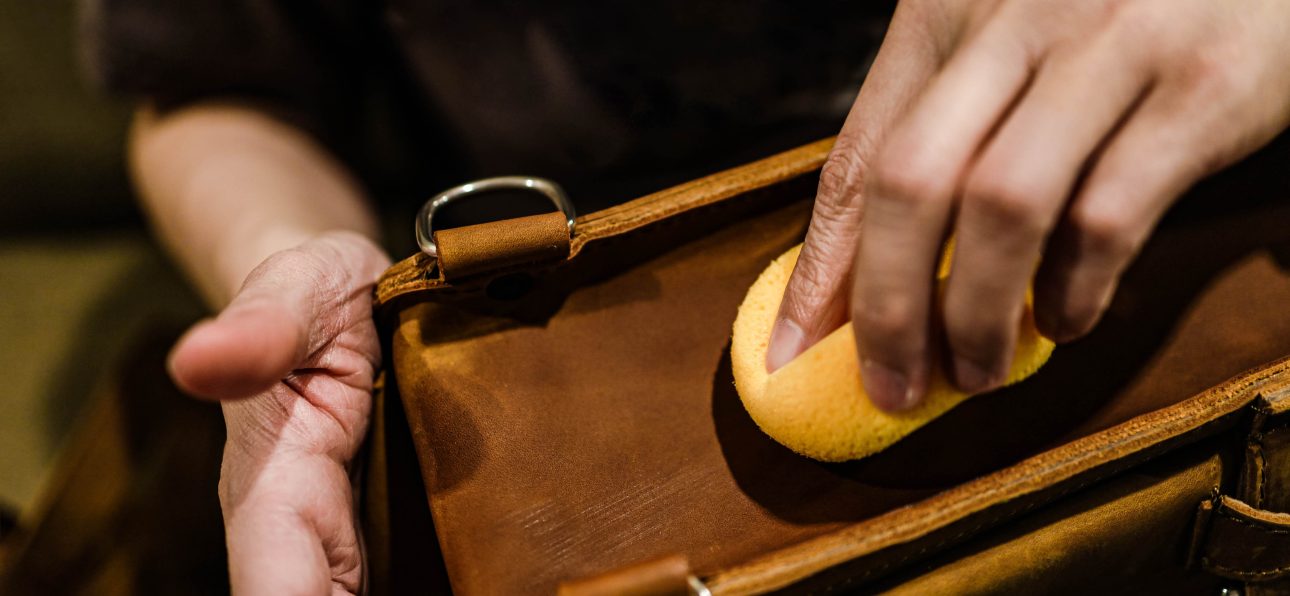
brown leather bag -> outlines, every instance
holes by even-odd
[[[732,320],[747,288],[766,263],[803,237],[820,167],[832,143],[823,141],[579,218],[572,237],[560,213],[438,231],[439,259],[417,255],[393,266],[375,290],[389,366],[378,403],[364,505],[373,587],[380,591],[447,589],[463,594],[591,593],[945,592],[1208,593],[1246,581],[1250,593],[1276,593],[1290,572],[1290,514],[1290,467],[1290,259],[1290,175],[1285,174],[1283,142],[1198,187],[1172,211],[1126,276],[1106,317],[1089,337],[1060,348],[1040,374],[1016,386],[974,398],[879,455],[848,464],[822,464],[795,455],[764,436],[743,411],[732,383],[728,350]]]

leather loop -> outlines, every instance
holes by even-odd
[[[1261,582],[1290,577],[1290,514],[1271,512],[1255,508],[1235,498],[1220,495],[1201,504],[1198,514],[1196,540],[1192,547],[1193,555],[1203,569],[1222,577],[1250,582]]]
[[[434,235],[439,251],[438,264],[444,280],[451,280],[523,265],[559,261],[568,257],[570,250],[570,235],[567,218],[561,211],[437,231]]]
[[[689,567],[685,557],[671,556],[622,568],[600,575],[575,581],[562,583],[556,593],[560,596],[684,596],[690,594],[689,583]]]

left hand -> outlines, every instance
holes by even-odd
[[[1062,342],[1087,334],[1105,310],[1120,277],[1164,211],[1195,181],[1265,145],[1290,122],[1290,0],[904,0],[822,174],[814,214],[798,266],[790,280],[768,352],[768,368],[778,368],[850,317],[854,321],[863,381],[875,404],[890,411],[915,407],[924,397],[937,343],[934,272],[945,237],[955,235],[954,266],[943,297],[943,330],[948,344],[951,379],[963,390],[975,393],[999,386],[1011,363],[1027,288],[1034,282],[1036,320],[1043,334]]]
[[[216,319],[198,324],[178,342],[171,359],[171,372],[178,384],[193,395],[221,399],[228,432],[218,492],[225,520],[232,592],[236,594],[358,594],[363,586],[363,558],[349,471],[369,424],[374,374],[380,359],[379,339],[372,316],[371,287],[390,260],[368,239],[351,232],[330,232],[269,257],[248,276],[240,291]]]

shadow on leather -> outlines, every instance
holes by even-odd
[[[1284,202],[1259,199],[1284,181],[1258,186],[1263,195],[1237,194],[1250,188],[1249,168],[1241,168],[1199,187],[1176,209],[1129,269],[1105,318],[1089,336],[1059,348],[1045,367],[1026,382],[969,400],[884,451],[868,458],[841,464],[822,464],[797,455],[765,436],[745,412],[733,385],[728,349],[713,378],[712,408],[715,430],[730,471],[743,492],[781,518],[801,524],[862,519],[1013,464],[1049,448],[1125,420],[1141,405],[1119,402],[1152,393],[1138,386],[1148,365],[1175,342],[1178,327],[1193,306],[1235,264],[1265,250],[1282,256],[1290,233],[1282,230],[1290,212]],[[1218,359],[1205,370],[1178,371],[1217,382],[1241,371],[1224,369],[1232,359]],[[1209,320],[1186,331],[1191,336],[1225,333],[1222,321]],[[1154,397],[1170,404],[1191,397],[1189,393]],[[907,490],[906,499],[891,499],[892,490]]]

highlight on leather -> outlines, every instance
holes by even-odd
[[[751,287],[738,312],[733,331],[731,354],[735,386],[749,415],[765,434],[797,453],[821,461],[845,461],[861,458],[881,451],[970,397],[954,387],[939,368],[934,369],[925,401],[916,408],[900,413],[886,413],[873,405],[864,390],[850,321],[773,373],[767,372],[765,363],[770,334],[782,297],[800,250],[799,244],[773,261]],[[1015,355],[1006,384],[1017,383],[1034,373],[1048,360],[1055,344],[1040,334],[1034,324],[1031,298],[1028,294]],[[937,276],[943,284],[949,273],[949,250]]]

